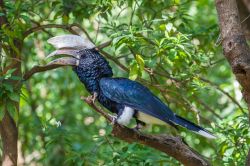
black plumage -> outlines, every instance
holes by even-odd
[[[161,100],[149,91],[149,89],[137,82],[124,78],[112,78],[113,74],[110,66],[106,60],[94,49],[85,49],[78,52],[80,56],[79,66],[75,67],[74,66],[74,70],[83,84],[84,84],[87,90],[92,94],[96,93],[98,94],[97,98],[99,102],[109,110],[114,113],[121,115],[123,111],[125,106],[129,106],[137,111],[140,111],[147,114],[159,119],[173,126],[180,125],[188,129],[198,132],[202,130],[209,132],[204,129],[198,126],[193,123],[186,120],[173,113]],[[135,112],[134,117],[137,118]]]

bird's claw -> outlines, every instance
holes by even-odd
[[[90,103],[95,103],[95,101],[98,95],[95,91],[93,94],[93,95],[87,97],[86,100]]]
[[[137,123],[135,127],[132,129],[139,131],[145,127],[145,126],[140,123]]]
[[[109,114],[109,115],[112,119],[111,124],[114,125],[115,124],[117,119],[117,115],[113,115]]]

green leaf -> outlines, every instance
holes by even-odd
[[[177,54],[176,50],[172,49],[170,49],[168,56],[171,61],[173,61],[175,58]]]
[[[16,76],[11,76],[10,79],[13,80],[17,80],[15,81],[22,80],[22,77]]]
[[[7,110],[10,115],[14,120],[17,125],[18,122],[18,114],[17,110],[15,106],[15,103],[13,102],[8,102],[7,105]]]
[[[31,22],[30,19],[31,18],[25,15],[20,15],[20,16],[27,24]]]
[[[4,89],[10,92],[13,92],[13,86],[9,84],[5,83],[3,83]]]
[[[132,62],[130,66],[129,79],[134,80],[138,77],[139,67],[137,63]]]
[[[137,53],[136,58],[136,60],[139,65],[141,71],[145,70],[144,69],[145,64],[143,58],[139,55]]]
[[[68,24],[69,19],[68,15],[64,14],[62,18],[63,24]]]
[[[6,72],[5,77],[6,79],[10,77],[11,77],[12,73],[16,71],[16,68],[12,69],[11,69]]]
[[[8,93],[8,97],[13,101],[19,102],[20,98],[20,95],[17,93]]]

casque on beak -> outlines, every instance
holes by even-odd
[[[57,50],[56,50],[47,56],[46,58],[56,57],[57,59],[54,60],[48,63],[47,66],[53,65],[64,66],[78,66],[79,64],[80,56],[79,51],[83,49],[91,49],[95,47],[95,45],[91,42],[88,40],[76,35],[60,35],[62,36],[57,36],[49,39],[48,42],[49,43],[54,46]],[[60,57],[63,55],[65,55],[65,57]]]

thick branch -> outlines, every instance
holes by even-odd
[[[183,142],[181,138],[167,135],[147,135],[126,127],[118,124],[114,124],[112,132],[112,135],[120,139],[129,143],[136,142],[153,148],[163,152],[181,162],[182,164],[190,166],[209,166],[210,164],[200,155]],[[85,102],[95,110],[105,117],[110,123],[113,119],[104,111],[96,106],[91,100],[85,99],[84,100]]]
[[[28,71],[23,75],[23,79],[26,80],[27,80],[36,73],[43,72],[49,70],[56,69],[54,68],[63,67],[60,65],[47,65],[43,66],[35,66]]]

